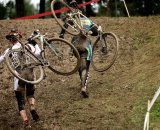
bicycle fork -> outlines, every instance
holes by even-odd
[[[48,44],[48,46],[54,53],[59,59],[63,59],[63,54],[58,50],[60,49],[58,49],[53,45]]]
[[[106,38],[102,35],[104,34],[99,34],[100,42],[102,48],[101,49],[102,52],[106,54],[107,54],[107,50],[108,50]]]

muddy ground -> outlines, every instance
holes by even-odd
[[[160,42],[159,38],[160,26],[160,17],[156,16],[157,17],[144,17],[122,18],[109,18],[107,17],[91,18],[102,26],[104,31],[113,32],[118,36],[120,46],[119,50],[119,54],[115,64],[106,72],[95,72],[91,66],[88,86],[89,94],[89,99],[83,99],[80,95],[80,81],[77,73],[70,76],[61,76],[47,71],[47,78],[43,80],[40,84],[36,86],[36,91],[35,96],[37,100],[37,105],[36,103],[37,110],[40,116],[40,121],[36,123],[31,120],[32,125],[32,129],[43,130],[139,130],[143,129],[143,122],[147,107],[147,101],[152,98],[155,91],[157,90],[160,83],[159,76],[160,78]],[[13,77],[6,67],[5,63],[0,64],[0,130],[19,130],[23,128],[22,121],[17,110],[17,105],[13,91]],[[10,20],[0,20],[0,53],[2,54],[4,50],[8,45],[8,41],[5,39],[5,35],[14,27],[18,27],[23,32],[25,37],[28,37],[35,29],[39,29],[43,33],[48,32],[55,36],[59,33],[60,29],[53,19],[36,19],[32,20],[26,20],[22,21]],[[152,124],[153,129],[159,127],[153,124]],[[67,38],[71,37],[67,34]],[[30,116],[29,111],[28,114]]]

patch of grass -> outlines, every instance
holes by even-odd
[[[151,129],[157,126],[160,126],[160,97],[158,97],[151,110],[150,115],[150,125]]]
[[[146,103],[143,102],[145,101],[138,101],[138,99],[134,105],[131,115],[130,119],[132,123],[133,122],[135,124],[142,124],[143,122],[144,113],[145,113],[147,109],[146,108]]]

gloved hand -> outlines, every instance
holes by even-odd
[[[100,32],[102,32],[102,27],[99,25],[97,30]]]
[[[34,40],[35,39],[30,38],[28,38],[28,42],[34,46],[38,43]]]
[[[93,32],[91,30],[87,32],[87,35],[91,35]]]

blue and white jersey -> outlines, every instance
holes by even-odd
[[[84,17],[80,17],[81,22],[84,29],[89,30],[91,29],[94,24],[95,23],[88,18]]]

